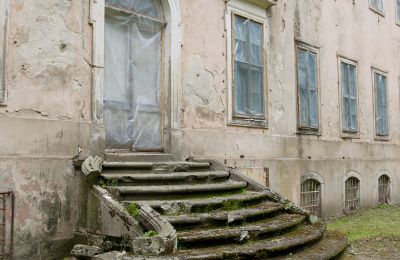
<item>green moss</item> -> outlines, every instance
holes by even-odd
[[[381,237],[400,238],[400,229],[398,228],[400,225],[400,206],[382,205],[376,207],[377,208],[360,210],[360,211],[352,215],[330,220],[328,224],[328,230],[337,231],[347,234],[350,242],[365,239],[377,237]]]
[[[118,186],[118,180],[116,179],[107,180],[102,178],[100,178],[98,183],[101,188],[105,189],[107,187],[114,187]]]
[[[151,230],[144,233],[145,238],[146,237],[153,237],[158,235],[159,233],[155,231]]]
[[[130,215],[134,217],[135,217],[139,216],[140,212],[140,208],[135,202],[131,202],[127,207],[127,210]]]

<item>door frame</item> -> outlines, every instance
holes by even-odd
[[[181,60],[182,30],[179,0],[161,0],[167,24],[162,35],[162,56],[161,60],[160,93],[161,125],[161,149],[167,149],[166,140],[170,140],[171,130],[175,130],[179,128],[179,112],[180,104],[179,100],[181,87]],[[92,58],[91,62],[92,72],[92,109],[91,117],[93,124],[97,125],[104,126],[103,113],[104,72],[104,40],[105,34],[104,30],[105,18],[105,0],[90,0],[90,22],[92,26]]]

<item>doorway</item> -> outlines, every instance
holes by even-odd
[[[165,20],[162,6],[160,0],[106,0],[104,36],[105,36],[104,49],[104,94],[103,98],[104,120],[106,135],[106,148],[139,151],[156,151],[162,150],[162,121],[160,96],[161,98],[161,82],[163,38]]]

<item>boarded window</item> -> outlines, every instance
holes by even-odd
[[[351,177],[346,180],[345,185],[345,213],[351,213],[357,210],[360,206],[360,184],[359,180],[355,177]]]
[[[233,22],[234,26],[233,31],[234,79],[234,108],[235,116],[251,118],[264,118],[264,101],[263,86],[264,82],[263,78],[264,73],[263,44],[263,25],[257,22],[238,15],[233,15]]]
[[[298,82],[299,104],[299,119],[301,128],[307,128],[318,129],[319,122],[318,117],[318,97],[317,62],[317,54],[309,50],[298,48],[297,57]]]
[[[374,10],[382,14],[384,13],[383,0],[370,0],[370,7]]]
[[[388,114],[387,91],[387,77],[379,73],[375,72],[374,75],[375,97],[375,118],[376,134],[380,136],[388,136]]]
[[[400,24],[400,0],[396,0],[396,20],[397,24]]]
[[[341,76],[342,98],[342,126],[344,131],[357,132],[357,95],[356,66],[344,62],[340,62]]]
[[[319,216],[320,216],[321,212],[321,184],[316,180],[312,179],[308,179],[301,184],[301,206],[312,214]]]
[[[385,174],[384,174],[378,178],[378,188],[379,198],[378,200],[379,204],[388,204],[390,201],[390,178]]]
[[[8,1],[0,1],[0,103],[3,103],[5,98],[5,56],[6,42],[7,28],[8,6]]]

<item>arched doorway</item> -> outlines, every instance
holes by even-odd
[[[166,22],[161,0],[105,0],[104,48],[104,87],[103,104],[104,122],[106,134],[106,149],[117,149],[142,150],[149,151],[162,149],[161,85],[163,66],[162,60],[164,31]]]

